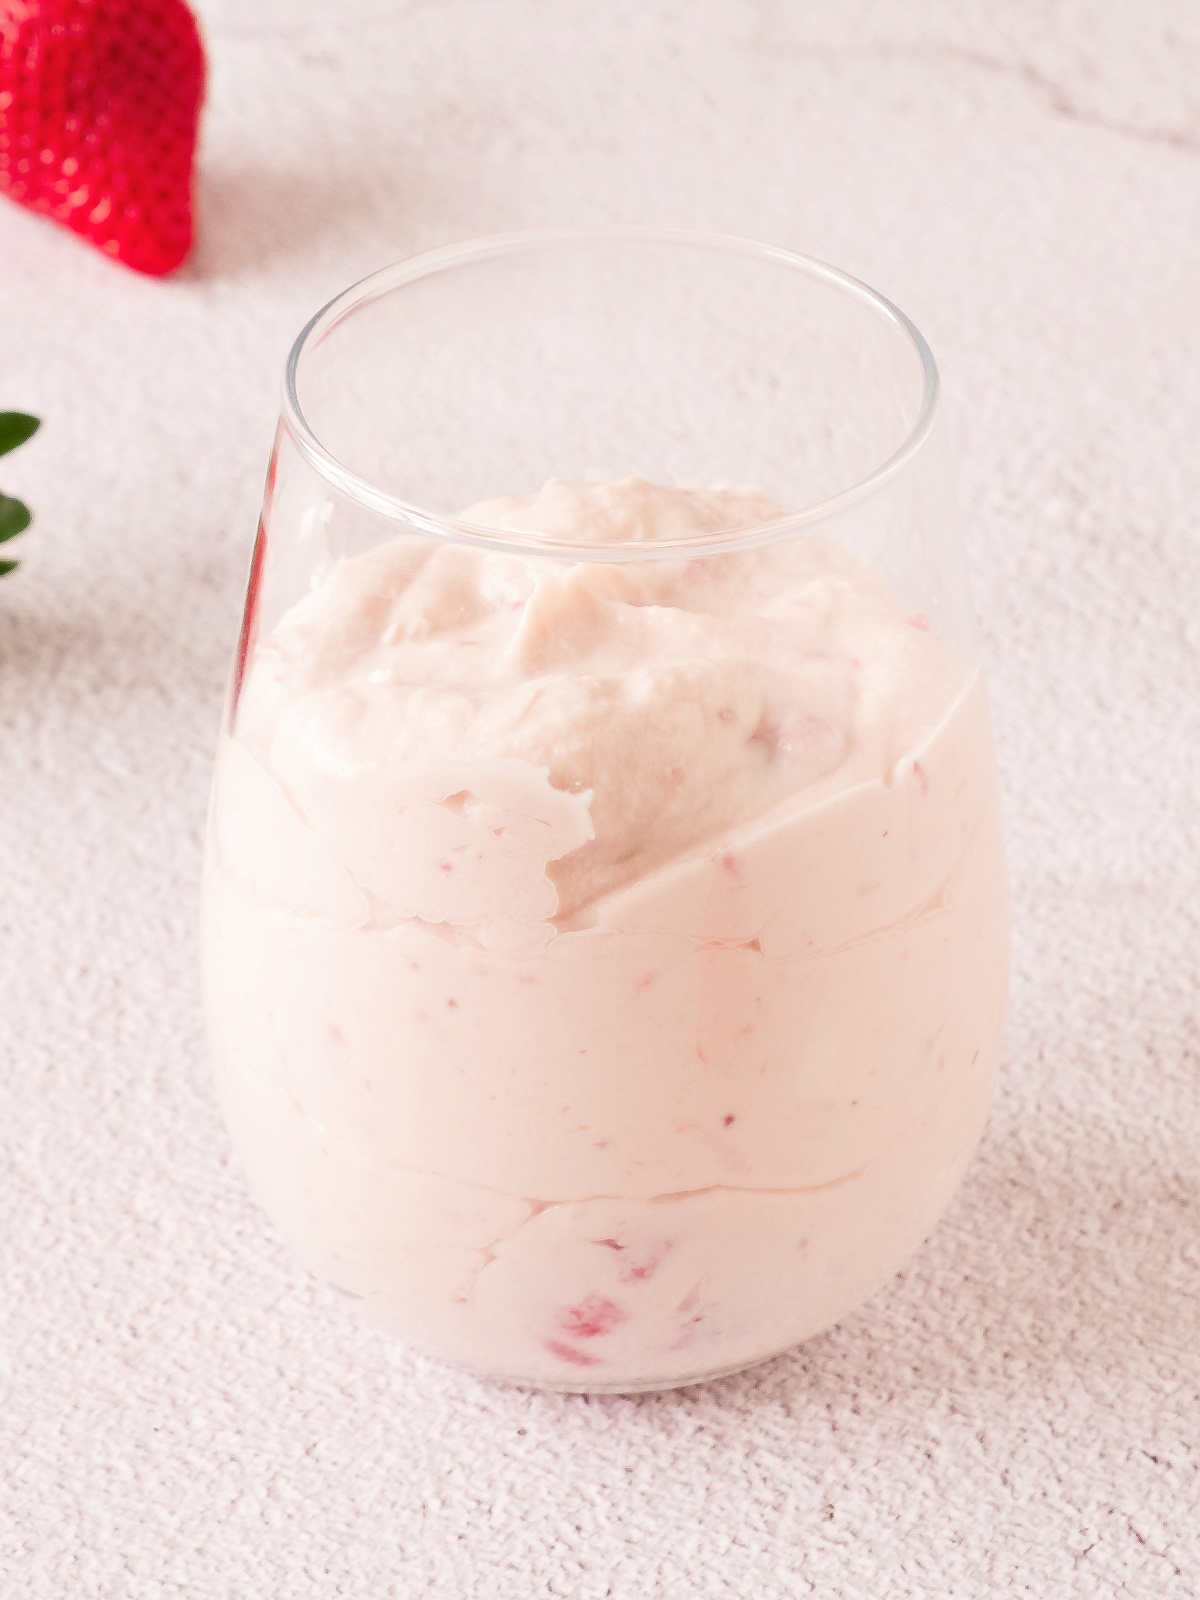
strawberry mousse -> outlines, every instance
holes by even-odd
[[[551,481],[539,493],[474,505],[461,521],[495,531],[453,542],[406,534],[329,568],[251,654],[215,778],[204,922],[206,982],[220,1103],[255,1190],[297,1253],[378,1321],[429,1352],[486,1373],[548,1387],[626,1390],[685,1382],[748,1365],[829,1326],[878,1288],[926,1236],[957,1183],[983,1127],[1006,994],[1007,910],[987,702],[977,675],[923,617],[906,614],[879,578],[822,537],[801,533],[722,551],[721,531],[767,525],[785,514],[758,490],[669,488],[634,479],[603,485]]]

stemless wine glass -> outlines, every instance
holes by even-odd
[[[1007,905],[991,740],[955,513],[936,419],[937,373],[924,339],[899,311],[851,277],[786,250],[717,236],[618,228],[507,236],[446,248],[376,273],[314,317],[292,351],[216,768],[203,899],[205,982],[219,1096],[232,1138],[261,1201],[302,1260],[414,1346],[479,1372],[545,1388],[627,1391],[693,1382],[757,1362],[831,1325],[876,1290],[928,1234],[979,1139],[996,1062],[1007,986]]]

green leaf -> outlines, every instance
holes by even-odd
[[[0,455],[4,455],[24,443],[36,432],[40,425],[40,419],[28,414],[17,412],[0,412]]]
[[[8,560],[0,560],[0,577],[6,575],[14,570],[19,566],[19,562]]]
[[[32,516],[27,506],[19,500],[0,493],[0,543],[7,541],[24,531],[31,524]]]

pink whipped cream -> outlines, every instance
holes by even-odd
[[[931,1229],[978,1140],[995,1065],[1006,989],[1006,899],[988,716],[981,684],[923,617],[905,615],[879,580],[824,539],[800,536],[734,554],[610,562],[558,559],[404,536],[334,566],[251,655],[233,729],[219,755],[205,901],[206,978],[219,1093],[233,1137],[262,1201],[300,1256],[380,1322],[433,1353],[485,1372],[552,1386],[615,1390],[679,1382],[748,1364],[830,1325],[885,1281]],[[757,490],[667,488],[634,479],[596,486],[553,481],[537,494],[472,506],[463,520],[517,533],[645,543],[762,522],[783,513]]]

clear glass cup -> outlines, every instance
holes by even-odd
[[[984,1125],[1007,988],[1007,907],[993,751],[929,348],[901,312],[844,273],[786,251],[723,237],[619,228],[500,237],[440,250],[368,277],[317,314],[293,347],[213,786],[204,900],[204,976],[218,1091],[231,1135],[260,1200],[302,1260],[414,1346],[479,1372],[545,1388],[627,1391],[689,1383],[755,1363],[829,1326],[873,1294],[925,1238],[958,1182]]]

